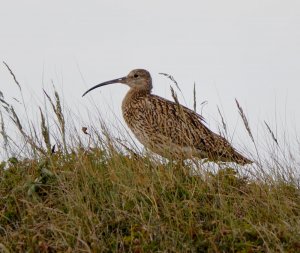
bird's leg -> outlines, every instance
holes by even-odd
[[[177,164],[182,167],[185,167],[185,160],[181,159],[177,161]]]

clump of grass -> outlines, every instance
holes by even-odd
[[[48,154],[51,154],[52,152],[51,144],[50,140],[50,136],[48,126],[47,128],[45,117],[40,107],[39,106],[41,118],[41,128],[43,139],[47,149]]]
[[[54,103],[50,96],[46,95],[53,109],[54,116],[61,133],[52,140],[53,131],[46,123],[46,119],[52,117],[51,112],[40,110],[41,122],[39,130],[32,126],[29,130],[22,125],[22,121],[13,109],[7,111],[17,130],[32,150],[32,156],[10,157],[0,167],[0,251],[11,252],[155,252],[163,251],[172,252],[300,252],[300,190],[296,180],[283,180],[281,176],[274,175],[266,180],[269,173],[262,174],[261,178],[247,177],[228,167],[212,172],[203,171],[200,175],[190,175],[193,166],[173,163],[162,163],[148,155],[142,155],[112,136],[108,128],[102,123],[100,131],[95,131],[93,127],[80,127],[81,131],[77,133],[69,133],[66,127],[68,123],[61,108],[61,103],[57,92]],[[52,144],[65,147],[54,152]],[[241,116],[246,118],[240,105],[238,105]],[[34,138],[26,132],[35,133]],[[72,144],[68,143],[69,138],[73,140]],[[271,168],[261,168],[266,171]],[[74,129],[75,125],[67,128]]]
[[[1,172],[1,227],[0,238],[3,245],[12,252],[21,252],[30,250],[47,252],[54,251],[86,251],[90,252],[119,251],[151,252],[165,250],[176,252],[192,251],[203,252],[211,251],[230,252],[248,251],[255,252],[298,252],[300,239],[299,228],[300,205],[299,188],[279,181],[271,185],[241,177],[233,169],[224,169],[215,174],[207,175],[205,179],[193,176],[187,176],[182,170],[189,167],[177,167],[153,163],[147,158],[133,158],[120,153],[108,154],[100,148],[89,150],[81,150],[69,155],[54,154],[48,162],[47,168],[55,177],[41,174],[40,164],[35,161],[19,161],[9,166],[8,170]]]

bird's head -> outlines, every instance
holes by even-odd
[[[140,90],[145,90],[150,92],[152,89],[152,79],[150,74],[147,70],[141,69],[137,69],[130,71],[130,72],[127,76],[116,79],[115,79],[101,83],[91,88],[84,93],[83,96],[85,95],[92,90],[96,89],[96,88],[115,83],[120,83],[127,84],[131,89]]]

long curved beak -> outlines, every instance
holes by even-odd
[[[123,78],[120,78],[108,81],[98,84],[99,85],[94,86],[85,92],[82,96],[82,97],[86,95],[89,92],[97,88],[107,85],[115,83],[126,83],[126,77],[121,77]]]

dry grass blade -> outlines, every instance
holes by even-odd
[[[13,97],[12,99],[16,101],[17,103],[22,104],[17,98]]]
[[[65,152],[67,152],[66,136],[65,125],[65,121],[64,116],[62,110],[62,109],[58,92],[55,90],[56,105],[56,109],[55,112],[59,122],[61,130],[62,138],[63,143]]]
[[[3,63],[7,68],[12,76],[15,82],[18,86],[21,92],[21,90],[22,90],[20,85],[15,76],[13,72],[6,62],[3,61]]]
[[[15,75],[11,69],[6,62],[3,61],[4,64],[10,73],[14,80],[14,81],[17,85],[20,91],[20,93],[22,100],[22,104],[18,99],[14,98],[13,98],[14,100],[23,105],[23,106],[25,113],[28,123],[28,125],[30,125],[30,120],[28,114],[26,105],[27,103],[25,102],[23,94],[20,83],[17,80]],[[32,137],[32,132],[31,134],[32,129],[29,127],[29,130]],[[31,138],[30,138],[31,140],[33,139]]]
[[[200,105],[201,111],[200,115],[201,114],[202,116],[203,112],[204,107],[209,103],[206,101],[203,101]]]
[[[55,114],[58,120],[59,124],[59,130],[62,136],[62,139],[65,152],[67,151],[66,137],[65,126],[65,121],[62,109],[58,92],[55,89],[55,93],[56,105],[55,105],[50,97],[45,90],[43,90],[50,103]]]
[[[31,124],[31,138],[37,146],[41,147],[43,146],[41,141],[40,137],[37,132],[37,128],[35,127],[35,123],[34,125],[32,121]]]
[[[56,105],[56,110],[55,112],[59,121],[63,134],[65,134],[65,121],[64,116],[63,114],[61,105],[59,95],[57,91],[55,91]]]
[[[10,106],[10,111],[12,115],[12,116],[9,117],[13,120],[13,121],[21,133],[22,131],[23,133],[23,128],[19,119],[13,107],[14,106]]]
[[[226,136],[228,135],[227,130],[227,126],[225,122],[222,114],[218,106],[217,105],[218,112],[221,118],[222,124],[222,126],[225,132]]]
[[[165,76],[173,82],[178,90],[179,90],[181,94],[185,105],[187,104],[184,96],[177,82],[172,75],[170,75],[166,73],[158,73]]]
[[[173,100],[174,98],[175,103],[179,105],[180,104],[178,98],[178,97],[172,86],[170,86],[171,93]]]
[[[172,75],[170,75],[166,73],[158,73],[165,76],[171,80],[175,85],[180,92],[182,92],[177,82]]]
[[[53,103],[51,98],[43,88],[43,91],[46,96],[52,107],[54,112],[56,111],[56,109],[54,103]]]
[[[119,139],[114,140],[125,149],[131,156],[132,157],[136,159],[139,158],[140,158],[142,157],[138,154],[132,149],[123,143],[125,141],[123,141]]]
[[[8,154],[8,136],[6,132],[4,120],[3,115],[1,109],[0,112],[0,118],[1,122],[0,127],[1,125],[0,133],[3,138],[3,143],[4,149],[6,153],[7,156]]]
[[[240,115],[243,121],[245,127],[253,143],[255,143],[250,127],[249,123],[246,116],[245,116],[244,112],[237,99],[235,99],[238,109]]]
[[[42,112],[41,108],[39,107],[40,112],[41,116],[41,127],[43,139],[46,145],[48,153],[50,154],[51,153],[51,149],[50,136],[48,126],[47,128],[46,123],[44,115]]]
[[[186,122],[186,116],[183,110],[183,108],[181,104],[179,102],[178,97],[172,86],[170,86],[171,93],[172,97],[174,100],[178,107],[178,109],[180,113]]]
[[[6,105],[6,106],[10,106],[9,105],[4,99],[0,98],[0,102]]]
[[[274,142],[279,146],[279,144],[277,138],[276,138],[274,133],[271,129],[269,125],[268,125],[266,121],[264,121],[265,124]]]
[[[193,101],[194,101],[193,106],[195,113],[196,111],[197,106],[196,95],[196,85],[194,81],[193,95]]]
[[[34,151],[36,150],[43,154],[44,155],[46,155],[46,152],[42,149],[44,148],[39,147],[36,143],[31,137],[27,135],[23,129],[22,125],[13,107],[11,105],[10,107],[10,111],[11,115],[10,117],[11,119],[15,124],[17,128],[20,132],[24,138],[30,145]]]

